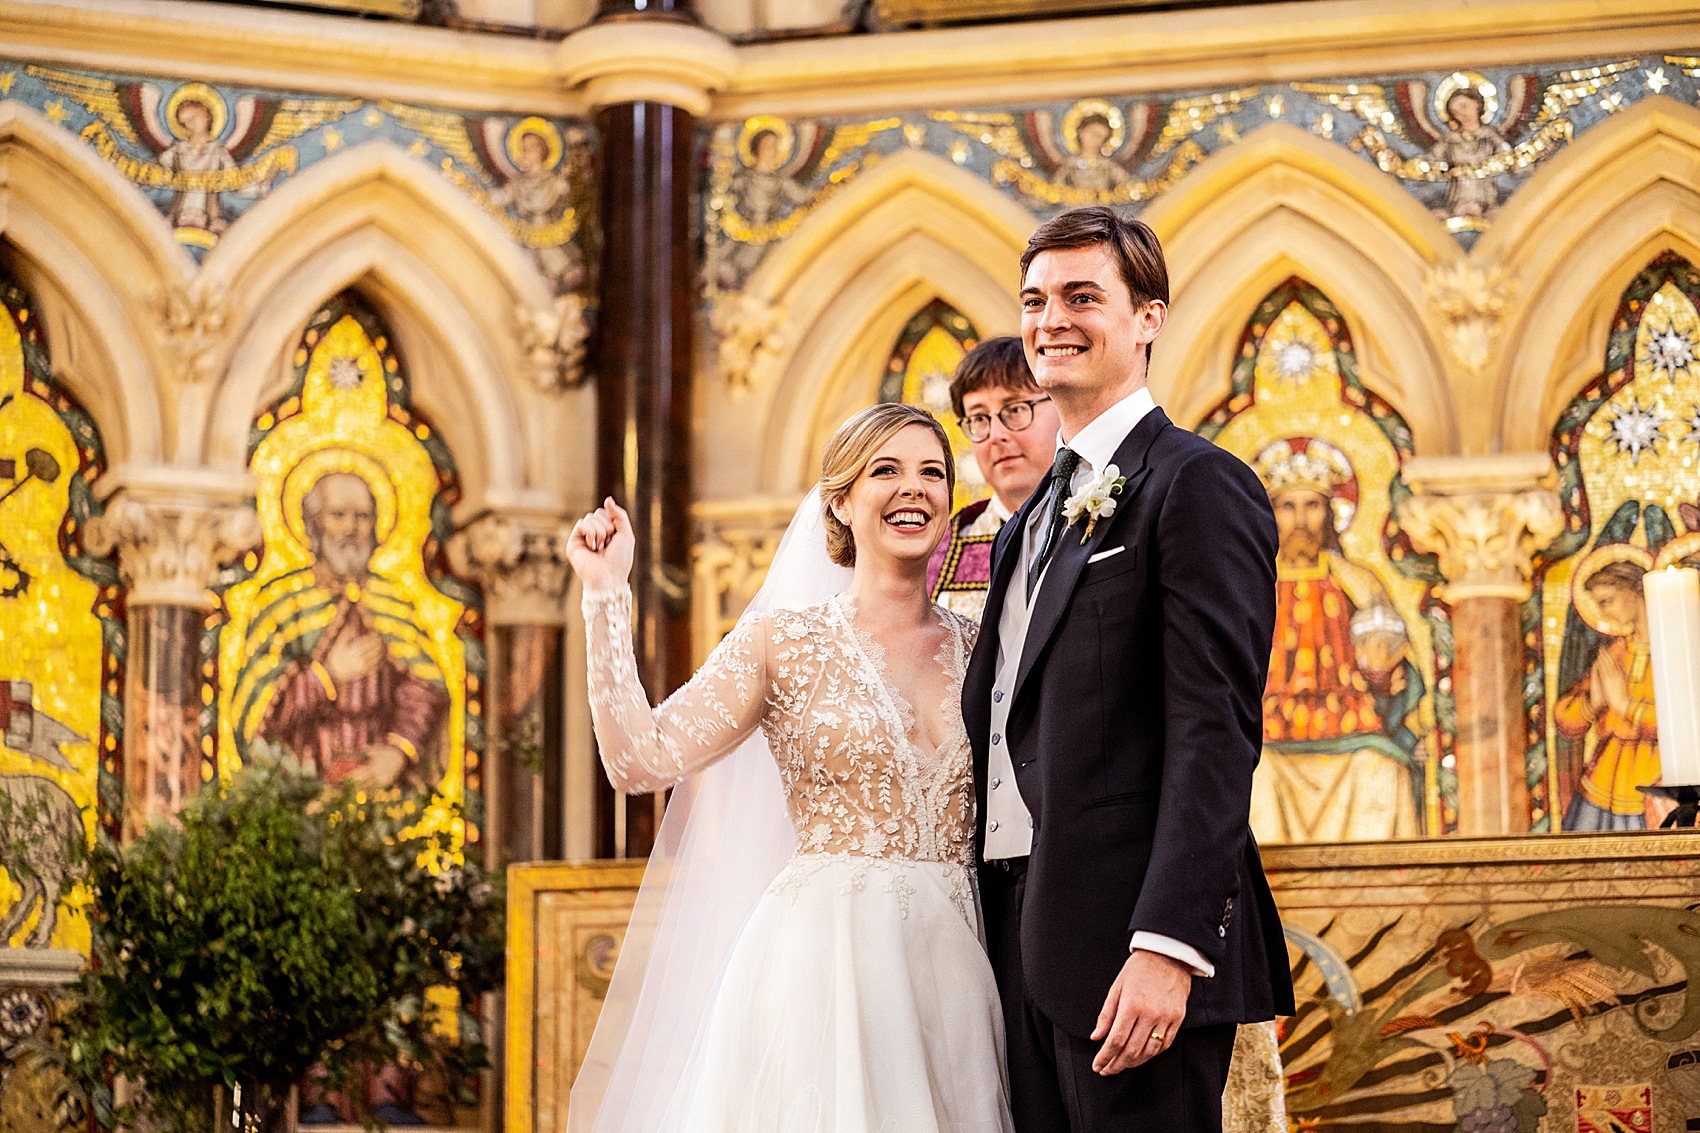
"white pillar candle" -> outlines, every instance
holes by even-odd
[[[1700,572],[1673,566],[1646,574],[1644,588],[1649,627],[1658,739],[1663,783],[1667,785],[1700,785]]]

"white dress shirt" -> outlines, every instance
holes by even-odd
[[[1026,589],[1027,566],[1038,551],[1051,502],[1043,499],[1030,512],[1021,535],[1017,564],[1008,587],[998,626],[999,648],[992,704],[985,807],[987,817],[984,857],[991,860],[1025,857],[1031,852],[1033,820],[1016,783],[1012,758],[1004,735],[1032,608]],[[1111,462],[1124,440],[1156,404],[1148,388],[1142,387],[1102,413],[1068,441],[1059,434],[1057,447],[1067,444],[1081,459],[1069,486],[1070,495],[1079,490],[1093,474]],[[1194,948],[1178,940],[1155,933],[1134,932],[1129,950],[1148,950],[1171,957],[1188,966],[1196,976],[1214,976],[1214,966]],[[1035,601],[1048,575],[1048,566],[1032,592]]]

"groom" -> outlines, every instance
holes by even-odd
[[[1146,388],[1148,355],[1167,315],[1168,279],[1160,246],[1149,227],[1100,206],[1064,212],[1037,229],[1023,256],[1022,327],[1025,351],[1038,384],[1053,400],[1063,426],[1052,474],[998,534],[985,620],[964,686],[963,706],[975,757],[982,887],[989,948],[1005,1009],[1012,1108],[1018,1133],[1096,1133],[1109,1130],[1216,1133],[1236,1026],[1294,1010],[1282,932],[1247,821],[1275,612],[1276,529],[1267,494],[1255,474],[1232,455],[1171,424]]]

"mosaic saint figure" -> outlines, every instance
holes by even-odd
[[[1486,123],[1486,100],[1480,91],[1467,86],[1450,93],[1445,104],[1446,130],[1429,151],[1429,157],[1454,170],[1476,165],[1512,147],[1493,126]],[[1493,177],[1462,176],[1449,179],[1446,198],[1440,212],[1445,217],[1487,218],[1498,208],[1499,193]]]
[[[746,131],[738,146],[740,163],[731,176],[728,196],[741,221],[750,229],[760,229],[808,205],[815,194],[798,179],[798,164],[790,162],[795,146],[795,136],[782,123]],[[715,279],[724,290],[737,290],[760,263],[766,251],[765,244],[723,241]]]
[[[507,145],[518,175],[490,193],[490,199],[499,207],[513,211],[522,220],[538,228],[556,223],[574,202],[572,171],[582,163],[564,159],[564,155],[582,155],[587,145],[579,131],[569,131],[565,140],[551,123],[539,118],[527,118],[514,127]],[[562,294],[578,290],[585,282],[583,253],[577,241],[569,240],[563,243],[535,247],[539,265],[557,292]]]
[[[1562,823],[1565,831],[1643,830],[1647,824],[1647,798],[1637,788],[1659,782],[1660,768],[1646,603],[1643,591],[1646,566],[1639,562],[1618,558],[1585,575],[1579,574],[1578,610],[1598,613],[1584,617],[1607,636],[1584,675],[1558,699],[1554,712],[1554,725],[1566,738],[1591,740],[1587,763]]]
[[[1113,128],[1108,118],[1101,113],[1091,113],[1081,119],[1076,130],[1078,152],[1059,169],[1057,180],[1069,188],[1093,192],[1110,192],[1123,186],[1129,179],[1128,173],[1111,156]]]
[[[1338,532],[1351,519],[1345,508],[1336,513],[1336,491],[1354,478],[1350,463],[1342,451],[1318,439],[1295,438],[1270,445],[1256,462],[1274,508],[1279,536],[1276,632],[1264,704],[1264,752],[1254,780],[1252,823],[1260,841],[1368,840],[1419,836],[1422,830],[1418,812],[1417,736],[1404,722],[1421,698],[1422,681],[1408,655],[1408,632],[1383,583],[1372,570],[1345,557]]]
[[[302,517],[313,557],[311,605],[332,605],[335,615],[325,630],[301,636],[282,648],[286,659],[278,689],[258,730],[262,737],[283,743],[304,760],[310,760],[330,784],[353,778],[380,787],[403,783],[417,790],[432,782],[431,769],[422,764],[448,704],[445,690],[416,676],[396,655],[379,622],[406,612],[370,572],[370,560],[378,545],[375,498],[370,488],[359,475],[338,471],[322,477],[302,498]]]

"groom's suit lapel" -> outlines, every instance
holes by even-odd
[[[965,707],[971,699],[976,717],[984,710],[988,718],[968,720],[971,737],[983,734],[989,721],[990,694],[995,680],[999,642],[998,635],[1005,598],[1021,558],[1021,534],[1034,508],[1040,504],[1046,493],[1044,483],[1000,529],[994,544],[992,575],[980,624],[979,645],[973,653],[964,688],[973,695],[965,698]]]
[[[1097,523],[1092,535],[1082,540],[1079,532],[1084,530],[1085,518],[1065,528],[1036,595],[1012,696],[1019,699],[1028,677],[1058,625],[1087,562],[1120,519],[1130,511],[1132,502],[1151,471],[1145,462],[1154,440],[1170,423],[1161,408],[1153,408],[1125,438],[1112,460],[1127,480],[1116,499],[1117,509],[1109,521]],[[1024,580],[1016,579],[1010,585],[1022,585]]]

